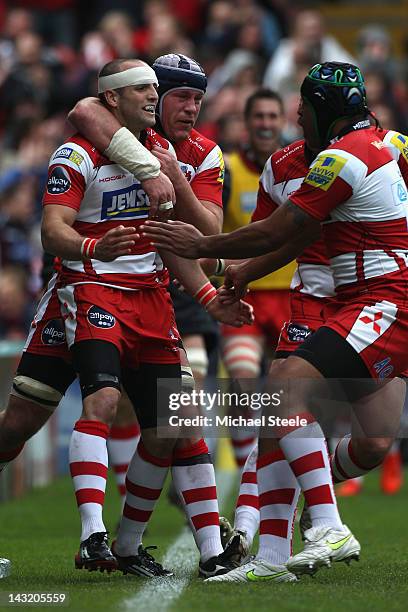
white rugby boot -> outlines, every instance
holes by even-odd
[[[266,581],[275,582],[297,582],[296,576],[292,573],[283,565],[274,565],[262,559],[256,559],[252,561],[236,568],[225,574],[209,578],[204,582],[228,582],[232,583],[245,582],[249,583],[254,582],[262,582]]]
[[[331,562],[339,562],[343,561],[349,564],[352,559],[359,560],[361,546],[345,524],[341,529],[326,527],[313,527],[304,532],[304,537],[305,545],[303,551],[291,557],[286,564],[287,569],[297,576],[304,574],[314,575],[320,567],[331,567]]]

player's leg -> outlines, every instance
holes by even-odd
[[[0,422],[0,471],[20,453],[26,441],[34,435],[44,425],[58,405],[64,393],[75,377],[75,373],[69,364],[61,358],[24,352],[18,365],[7,407],[3,413]]]
[[[174,485],[182,500],[184,509],[190,525],[197,547],[200,553],[199,576],[207,577],[228,571],[219,561],[219,556],[223,551],[220,534],[220,526],[219,511],[214,467],[204,439],[198,434],[186,439],[179,439],[174,450],[171,469]]]
[[[7,408],[2,414],[0,425],[0,465],[5,465],[19,454],[25,442],[43,426],[57,406],[68,387],[75,378],[75,373],[69,363],[69,354],[65,339],[64,324],[55,287],[56,275],[51,280],[37,307],[15,376]]]
[[[272,509],[265,501],[273,497],[280,487],[279,482],[275,482],[267,470],[263,470],[260,474],[262,492],[263,496],[261,505],[258,494],[258,479],[256,467],[256,461],[260,452],[256,447],[249,457],[243,471],[235,515],[234,528],[229,535],[234,537],[228,549],[230,554],[236,559],[242,562],[245,558],[258,528],[260,519],[260,508],[264,517],[261,537],[263,550],[268,550],[268,543],[273,542],[274,531],[273,522],[268,521],[268,514]],[[279,376],[279,361],[289,356],[323,323],[322,312],[324,300],[295,292],[291,294],[290,307],[291,312],[287,312],[288,308],[285,300],[286,292],[270,292],[274,294],[267,299],[279,300],[282,312],[288,315],[287,320],[280,327],[276,351],[276,357],[271,367],[270,376]],[[291,534],[286,541],[278,535],[278,549],[282,558],[285,553],[288,560],[291,549]],[[261,455],[267,455],[280,449],[276,442],[264,440],[260,442]],[[276,334],[275,319],[265,315],[263,319],[273,339]],[[293,509],[290,504],[285,507],[286,515],[282,517],[292,526],[294,518]],[[272,549],[265,557],[272,558],[275,553]]]
[[[159,438],[157,432],[158,402],[166,400],[158,390],[158,380],[171,379],[180,380],[181,375],[180,364],[176,362],[164,364],[154,363],[141,363],[137,371],[126,368],[123,372],[123,385],[135,410],[141,430],[141,437],[129,465],[125,483],[126,496],[123,513],[114,548],[119,567],[123,572],[150,577],[172,575],[166,570],[149,555],[142,546],[142,539],[148,522],[161,493],[171,462],[176,439]]]
[[[70,471],[72,476],[76,499],[81,521],[80,551],[75,558],[75,566],[79,569],[106,569],[110,571],[116,568],[116,562],[107,543],[107,531],[103,521],[103,511],[108,465],[107,441],[110,427],[115,417],[117,404],[120,398],[121,380],[120,355],[117,348],[114,344],[100,340],[85,340],[72,345],[73,364],[79,376],[83,403],[82,415],[75,424],[70,443],[69,452]]]
[[[261,364],[264,347],[264,338],[261,331],[258,327],[250,333],[245,329],[237,329],[223,326],[222,331],[222,359],[230,379],[238,381],[241,387],[245,386],[247,380],[251,381],[258,380],[261,372]],[[242,470],[248,456],[255,444],[255,435],[249,435],[247,431],[237,428],[230,428],[230,434],[232,447],[237,467]],[[231,409],[234,415],[240,413],[239,406],[233,406]],[[253,390],[253,384],[251,384],[250,390]],[[250,328],[250,326],[244,326],[244,328]]]
[[[140,428],[133,408],[125,392],[123,392],[119,401],[117,413],[109,434],[108,443],[109,466],[113,469],[117,486],[121,501],[121,509],[122,511],[126,496],[125,479],[129,464],[133,456],[140,438]]]
[[[354,421],[351,435],[343,437],[338,443],[332,457],[332,466],[333,478],[335,482],[341,482],[345,480],[362,476],[381,464],[392,446],[398,431],[405,398],[406,386],[404,380],[396,378],[369,395],[360,399],[353,404]]]

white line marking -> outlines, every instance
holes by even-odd
[[[185,527],[167,551],[161,562],[163,566],[174,570],[176,575],[169,578],[150,579],[133,597],[125,600],[123,605],[127,609],[150,610],[164,612],[169,609],[180,596],[191,580],[193,576],[197,574],[199,555],[190,529]],[[231,493],[235,481],[236,471],[218,470],[216,474],[217,490],[220,512],[222,513]]]

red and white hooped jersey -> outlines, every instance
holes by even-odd
[[[266,162],[260,181],[257,202],[257,207],[252,216],[252,221],[257,221],[266,218],[289,199],[291,195],[299,189],[308,171],[308,165],[305,158],[304,140],[299,140],[276,152]],[[299,292],[317,297],[330,297],[334,295],[334,288],[333,279],[323,240],[320,239],[308,246],[296,260],[298,264],[291,283],[291,289]]]
[[[337,293],[348,289],[348,295],[359,294],[363,291],[374,290],[377,284],[383,287],[387,282],[387,275],[398,272],[397,277],[408,281],[408,236],[406,211],[407,189],[398,164],[389,147],[389,143],[384,142],[385,132],[369,128],[350,132],[332,143],[316,157],[310,166],[308,173],[299,189],[290,196],[290,200],[322,223],[322,230]]]
[[[283,204],[301,185],[309,170],[304,153],[304,140],[299,140],[272,155],[267,162],[260,180],[257,207],[251,220],[256,221],[267,217],[279,206]],[[291,284],[291,289],[317,297],[330,297],[335,294],[334,281],[323,238],[307,247],[297,259],[298,265]],[[379,139],[385,144],[386,148],[397,162],[406,184],[408,185],[408,137],[392,130],[380,130],[372,127],[367,130],[373,138],[370,140]],[[384,148],[381,144],[376,143],[377,148]]]
[[[73,227],[80,235],[96,238],[100,238],[109,230],[119,225],[139,227],[148,216],[149,210],[148,197],[133,174],[104,157],[89,141],[77,134],[57,149],[50,160],[47,186],[42,205],[60,205],[70,207],[78,212]],[[127,289],[136,289],[146,287],[156,287],[162,283],[164,266],[159,254],[150,244],[147,239],[140,237],[132,249],[131,254],[120,257],[111,262],[104,262],[94,259],[85,262],[81,261],[62,260],[61,282],[67,284],[92,283],[115,286]],[[149,150],[154,145],[173,150],[169,142],[149,128],[145,145]]]
[[[209,139],[203,136],[196,130],[192,129],[190,135],[182,141],[174,144],[176,154],[181,170],[186,177],[194,193],[199,200],[204,201],[208,201],[222,207],[222,193],[225,170],[224,160],[220,147],[215,143]]]

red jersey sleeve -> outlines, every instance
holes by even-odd
[[[257,197],[257,201],[256,208],[252,215],[251,222],[254,222],[262,220],[270,216],[278,207],[278,205],[267,192],[260,182]]]
[[[220,148],[216,144],[202,161],[197,171],[190,184],[193,191],[197,198],[202,201],[208,201],[213,203],[220,207],[223,207],[222,198],[222,193],[225,171],[225,166],[223,156]]]
[[[85,191],[85,181],[83,175],[79,172],[68,166],[63,163],[59,163],[50,165],[48,173],[47,184],[43,199],[43,206],[51,204],[61,205],[69,207],[79,211],[81,202]]]

